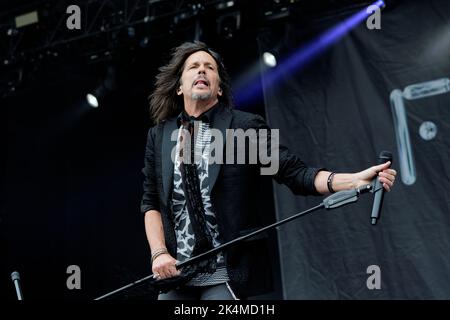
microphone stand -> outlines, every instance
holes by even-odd
[[[318,205],[293,215],[282,220],[261,228],[223,244],[180,263],[176,265],[177,269],[187,266],[204,259],[242,241],[246,240],[266,231],[277,227],[305,215],[322,208],[328,209],[328,210],[337,208],[357,201],[360,194],[369,192],[373,192],[374,183],[365,185],[355,189],[340,191],[333,194],[327,197]],[[135,286],[149,279],[154,278],[153,273],[147,276],[94,299],[95,300],[101,300]]]

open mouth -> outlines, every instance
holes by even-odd
[[[209,84],[207,80],[201,79],[199,79],[194,82],[194,86],[200,88],[205,88],[209,87]]]

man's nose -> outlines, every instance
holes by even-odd
[[[206,69],[205,66],[201,65],[200,66],[198,70],[199,75],[200,73],[205,74],[206,73]]]

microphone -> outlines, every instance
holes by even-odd
[[[15,271],[11,274],[11,278],[15,286],[17,297],[18,300],[23,300],[23,297],[22,292],[20,286],[20,276],[19,272]]]
[[[374,193],[374,199],[372,211],[371,216],[371,221],[372,225],[375,225],[380,216],[383,201],[384,195],[384,189],[381,182],[379,181],[378,176],[378,174],[375,178],[373,191]],[[378,164],[382,164],[391,161],[391,165],[392,163],[392,153],[388,151],[381,151],[378,158]]]

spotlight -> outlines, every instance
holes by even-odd
[[[226,2],[222,2],[216,5],[216,7],[219,11],[220,10],[226,9],[231,7],[235,5],[234,1],[224,1]]]
[[[103,83],[97,87],[93,92],[89,92],[86,96],[87,104],[93,108],[97,108],[101,105],[103,105],[104,100],[108,93],[108,91],[105,87],[104,83]]]
[[[276,66],[277,64],[276,58],[272,53],[268,52],[264,52],[263,55],[263,61],[265,65],[272,68]]]
[[[94,108],[97,108],[99,106],[98,101],[95,95],[91,93],[88,93],[86,96],[87,101],[90,106]]]
[[[277,68],[270,70],[266,70],[262,75],[264,82],[264,87],[271,87],[287,73],[297,72],[307,66],[310,62],[343,37],[359,24],[367,19],[370,14],[366,12],[367,7],[364,8],[351,15],[322,33],[308,43],[304,44],[288,56],[283,57],[283,61],[278,64]],[[247,88],[240,89],[240,96],[236,95],[236,100],[240,104],[244,104],[254,99],[261,94],[262,88],[259,79],[250,84]],[[265,64],[270,66],[276,64],[276,60],[273,54],[266,52],[262,57]],[[381,8],[384,1],[378,0],[372,4]]]
[[[100,84],[95,90],[94,92],[91,92],[86,95],[86,99],[89,105],[94,108],[98,108],[104,101],[107,95],[112,92],[117,88],[117,78],[116,69],[112,66],[108,66],[104,80]]]
[[[18,30],[15,28],[9,28],[7,31],[7,35],[11,37],[16,36],[18,34]]]

